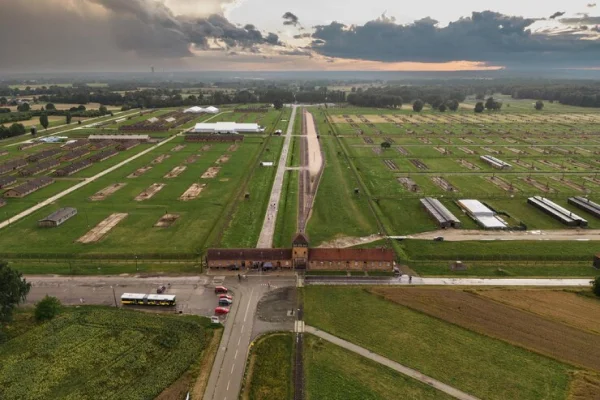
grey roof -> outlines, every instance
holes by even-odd
[[[22,184],[16,187],[11,189],[24,194],[29,193],[32,191],[36,190],[41,187],[45,186],[55,181],[51,178],[47,177],[42,177],[33,179]]]
[[[58,210],[54,212],[45,218],[39,221],[39,222],[44,221],[48,221],[57,222],[62,219],[66,217],[71,216],[77,213],[77,209],[70,207],[66,207]]]
[[[0,187],[4,187],[3,186],[12,184],[12,183],[16,182],[16,178],[13,176],[3,176],[5,177],[0,177]]]

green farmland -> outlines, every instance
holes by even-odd
[[[306,323],[419,371],[424,374],[483,399],[502,400],[509,398],[528,399],[565,399],[568,391],[571,367],[499,340],[494,339],[395,304],[371,293],[362,288],[326,287],[309,286],[304,289]],[[346,385],[360,386],[353,378]]]
[[[210,328],[208,319],[196,317],[181,317],[153,315],[132,311],[93,307],[65,309],[61,315],[52,321],[39,325],[32,322],[32,314],[21,312],[14,323],[6,329],[11,340],[0,344],[0,356],[3,361],[0,367],[0,398],[8,400],[61,398],[60,399],[154,398],[173,383],[190,367],[200,362],[204,351],[217,331]]]

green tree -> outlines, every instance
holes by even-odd
[[[26,131],[24,125],[19,123],[14,123],[10,126],[9,131],[11,137],[22,135],[25,134]]]
[[[413,102],[413,110],[414,112],[418,112],[422,111],[423,107],[424,107],[424,103],[422,100],[418,99]]]
[[[494,110],[495,108],[495,103],[496,103],[493,97],[490,96],[486,101],[485,104],[485,108],[488,110]]]
[[[276,110],[279,110],[283,108],[283,101],[280,99],[276,99],[275,101],[274,99],[273,105]]]
[[[476,113],[480,113],[484,111],[485,108],[483,102],[477,102],[475,106],[474,110]]]
[[[599,297],[600,297],[600,276],[597,276],[592,282],[592,290],[595,295]]]
[[[40,119],[40,124],[46,129],[48,128],[49,124],[48,116],[46,114],[42,114],[39,119]]]
[[[10,321],[12,317],[13,312],[17,305],[24,301],[31,288],[31,284],[27,282],[18,271],[11,269],[6,261],[0,261],[0,321]]]
[[[485,96],[485,94],[483,93],[478,93],[476,96],[476,100],[483,100]]]
[[[450,99],[446,104],[449,110],[453,111],[457,111],[459,107],[459,102],[455,99]]]
[[[439,104],[438,110],[441,112],[445,112],[447,110],[447,106],[445,104],[441,104],[440,106]]]
[[[53,111],[57,109],[56,108],[54,104],[52,103],[48,103],[47,105],[46,103],[45,109],[49,111]]]
[[[535,109],[539,111],[543,109],[544,108],[544,104],[543,101],[539,100],[537,102],[536,100],[535,106],[534,104]]]
[[[389,142],[385,141],[381,143],[381,148],[384,149],[388,149],[392,146],[391,145]]]
[[[72,114],[69,112],[67,112],[65,116],[66,116],[66,124],[70,124],[72,120]]]
[[[101,115],[104,115],[108,113],[107,107],[103,105],[102,104],[99,108],[99,111]]]
[[[17,110],[17,111],[22,112],[27,112],[31,109],[29,104],[27,103],[22,103],[18,105]]]
[[[38,322],[50,320],[60,313],[62,304],[58,298],[46,295],[43,299],[36,304],[35,311],[35,318]]]

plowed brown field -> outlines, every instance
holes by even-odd
[[[375,288],[371,291],[392,301],[474,331],[512,343],[569,363],[600,371],[600,336],[571,327],[546,318],[495,302],[484,297],[463,291],[443,289],[417,289]]]
[[[600,335],[600,301],[585,298],[574,293],[570,293],[556,290],[483,290],[478,292],[481,295],[506,304],[568,324],[578,328],[591,331]]]

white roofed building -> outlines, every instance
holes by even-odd
[[[197,106],[193,106],[183,111],[185,113],[196,113],[198,114],[203,113],[216,114],[220,112],[220,109],[217,108],[213,106],[210,106],[205,108]]]
[[[471,199],[467,199],[465,200],[458,200],[458,205],[472,218],[481,226],[486,229],[504,229],[508,227],[508,224],[503,220],[492,210],[479,201]]]
[[[195,133],[209,133],[213,134],[224,133],[234,134],[239,133],[259,133],[264,131],[264,128],[255,123],[247,123],[225,122],[217,122],[215,123],[197,123],[192,131]]]

